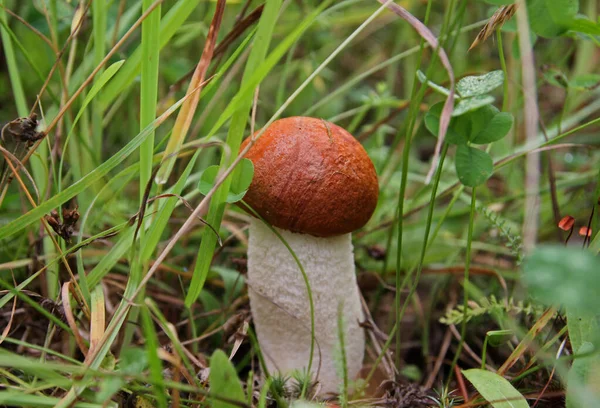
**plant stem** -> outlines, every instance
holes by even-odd
[[[446,382],[446,388],[448,388],[454,372],[454,370],[463,348],[466,331],[468,306],[468,291],[465,289],[469,281],[469,273],[471,261],[471,254],[476,206],[476,188],[473,186],[471,196],[471,203],[469,221],[467,243],[465,259],[465,269],[463,281],[463,306],[464,315],[461,326],[461,338],[450,368],[448,378]]]

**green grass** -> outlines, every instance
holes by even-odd
[[[225,200],[237,185],[240,144],[253,130],[258,137],[278,118],[303,114],[329,120],[349,130],[360,141],[375,164],[379,176],[380,200],[371,221],[353,236],[360,290],[373,318],[361,380],[347,377],[345,325],[356,324],[337,315],[330,326],[340,339],[340,406],[382,404],[373,390],[387,379],[426,387],[409,398],[415,407],[429,395],[432,406],[475,406],[491,395],[527,395],[527,404],[539,406],[594,406],[600,399],[592,372],[600,367],[598,315],[597,282],[593,273],[600,250],[599,183],[600,75],[597,71],[599,5],[594,0],[518,1],[530,20],[511,18],[469,52],[469,46],[502,1],[396,1],[437,35],[441,48],[435,50],[406,21],[390,11],[391,3],[361,0],[325,1],[136,0],[27,2],[0,0],[2,55],[0,73],[1,124],[37,112],[43,137],[20,156],[35,186],[22,171],[0,189],[0,331],[0,400],[0,406],[116,407],[134,401],[140,406],[286,407],[295,399],[311,396],[311,376],[288,379],[286,389],[277,373],[269,373],[252,323],[243,264],[247,248],[248,213]],[[505,81],[478,95],[492,95],[494,106],[515,120],[508,134],[485,133],[485,146],[470,136],[483,116],[479,108],[452,119],[438,159],[433,159],[437,130],[425,121],[446,98],[444,88],[460,89],[461,79],[501,70]],[[53,232],[45,216],[77,207],[80,215],[69,243]],[[288,247],[306,284],[313,333],[315,310],[311,282],[294,248]],[[197,188],[204,171],[215,164],[220,171],[210,192]],[[522,33],[531,32],[533,64],[521,58]],[[564,249],[568,231],[558,230],[557,220],[568,215],[575,217],[574,231]],[[11,152],[16,148],[6,127],[0,145]],[[401,387],[390,390],[389,406],[407,395]],[[318,339],[313,334],[307,365],[311,369]],[[443,49],[453,69],[454,84],[440,56]],[[468,376],[474,386],[463,396],[460,383]],[[589,240],[578,234],[580,227],[592,227]],[[459,93],[455,105],[475,102]],[[418,70],[437,88],[419,81]],[[537,110],[540,122],[525,125]],[[543,256],[563,254],[550,264]]]

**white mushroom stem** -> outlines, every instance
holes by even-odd
[[[340,345],[338,333],[338,306],[343,302],[344,339],[348,378],[354,381],[362,366],[365,344],[364,330],[358,325],[363,319],[360,296],[356,281],[351,234],[327,238],[321,238],[277,229],[294,251],[306,272],[311,287],[315,313],[315,332],[316,342],[312,368],[313,378],[319,368],[318,379],[321,386],[319,394],[338,393],[343,380],[341,369]],[[248,253],[248,274],[250,303],[259,343],[271,375],[277,372],[288,375],[294,371],[306,369],[308,365],[311,340],[311,327],[309,303],[306,286],[299,268],[289,251],[275,234],[259,220],[253,219],[250,225]],[[319,362],[319,346],[321,355]]]

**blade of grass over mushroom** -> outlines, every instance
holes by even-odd
[[[316,344],[319,349],[319,355],[320,353],[320,349],[315,336],[315,317],[314,302],[310,283],[306,272],[295,252],[277,229],[270,225],[255,211],[245,203],[243,204],[272,231],[286,248],[292,256],[300,271],[306,287],[310,314],[310,324],[311,340],[309,354],[309,358],[306,370],[307,373],[311,373],[312,366],[314,355],[314,349]],[[305,396],[307,389],[308,382],[304,382],[301,392],[301,399]]]
[[[95,182],[103,177],[133,153],[155,128],[159,126],[174,112],[179,108],[189,95],[186,95],[172,106],[159,117],[155,120],[118,152],[100,165],[93,171],[80,180],[76,182],[66,189],[42,203],[37,207],[1,228],[0,229],[0,239],[6,238],[20,231],[53,209],[67,201],[88,188]]]
[[[278,16],[281,1],[275,0],[266,3],[265,7],[258,24],[256,37],[244,73],[240,89],[214,126],[208,136],[212,136],[224,123],[229,117],[233,115],[226,142],[230,152],[230,156],[222,155],[220,164],[221,168],[229,167],[237,156],[247,121],[247,116],[252,104],[254,90],[294,42],[314,20],[322,10],[329,2],[325,2],[318,8],[306,17],[302,23],[266,58],[272,32]],[[192,280],[185,301],[187,308],[196,300],[200,293],[209,270],[217,239],[209,229],[204,229]],[[207,222],[218,230],[221,223],[227,195],[231,186],[232,178],[226,178],[211,200]]]
[[[186,137],[200,99],[200,93],[195,93],[195,95],[186,101],[179,112],[168,143],[164,153],[165,161],[162,165],[156,177],[156,182],[163,185],[167,181],[176,161],[176,157],[170,155],[180,149]],[[215,12],[209,30],[201,57],[197,65],[189,85],[187,93],[191,92],[203,82],[212,59],[215,46],[225,8],[225,0],[218,0]]]

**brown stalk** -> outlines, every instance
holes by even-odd
[[[517,25],[519,33],[519,46],[521,53],[521,63],[524,101],[525,133],[526,142],[535,142],[538,133],[539,113],[537,98],[534,55],[531,43],[527,9],[524,4],[526,0],[521,0],[516,3],[523,6],[517,8]],[[540,171],[540,156],[537,152],[533,151],[526,155],[525,182],[525,201],[523,235],[523,245],[526,253],[532,252],[536,242],[539,225],[539,193]]]

